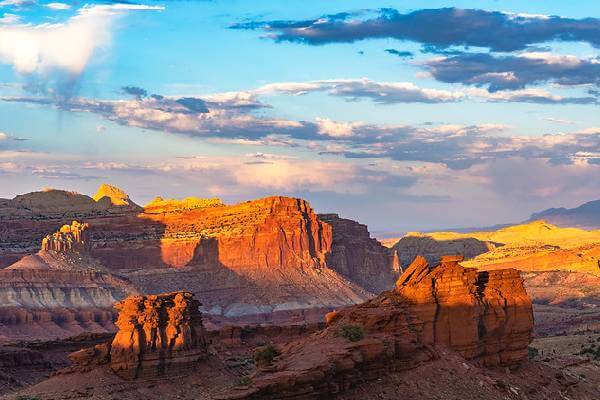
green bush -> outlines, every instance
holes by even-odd
[[[267,366],[271,364],[274,358],[280,354],[279,350],[272,344],[267,345],[262,347],[256,350],[253,358],[257,366],[262,367]]]
[[[16,400],[40,400],[40,398],[36,396],[26,395],[20,395],[16,397]]]
[[[358,325],[344,325],[337,332],[338,336],[343,337],[352,342],[357,342],[363,339],[364,335],[362,327]]]

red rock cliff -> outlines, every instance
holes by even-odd
[[[164,232],[161,239],[161,250],[162,260],[165,264],[173,266],[217,264],[233,269],[321,267],[325,266],[325,256],[331,247],[332,235],[330,227],[319,220],[309,204],[305,200],[283,197],[271,197],[225,207],[210,207],[177,213],[168,213],[156,215],[146,215],[142,217],[164,225]]]

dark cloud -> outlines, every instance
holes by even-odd
[[[420,52],[424,54],[435,54],[448,56],[461,54],[464,52],[463,50],[447,48],[442,48],[432,45],[422,45],[420,48]]]
[[[395,49],[394,49],[388,48],[390,49],[385,49],[386,52],[390,54],[395,55],[401,58],[413,58],[414,56],[414,54],[412,52],[408,51],[402,51]]]
[[[266,32],[269,37],[277,41],[297,42],[313,45],[321,45],[331,43],[350,43],[360,40],[378,38],[392,38],[419,42],[434,48],[444,49],[452,46],[479,47],[489,48],[494,51],[512,51],[525,49],[529,45],[553,40],[586,42],[596,47],[600,47],[600,19],[594,18],[573,19],[556,16],[532,16],[474,9],[441,8],[443,9],[423,9],[405,14],[393,9],[382,9],[366,13],[343,13],[306,20],[248,21],[232,25],[233,29],[260,29]]]
[[[125,86],[121,88],[121,89],[124,94],[126,94],[139,98],[147,97],[148,93],[145,89],[135,86]]]
[[[190,97],[186,97],[175,100],[177,103],[183,106],[191,113],[207,113],[210,111],[207,107],[205,102],[201,99]]]
[[[457,83],[487,87],[490,92],[502,90],[510,90],[521,89],[527,86],[550,82],[566,86],[581,85],[591,85],[600,86],[600,59],[580,59],[573,56],[554,56],[549,53],[534,53],[519,56],[509,55],[500,56],[484,53],[464,53],[455,56],[431,60],[425,66],[436,80],[448,83]]]

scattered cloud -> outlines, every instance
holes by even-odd
[[[395,49],[389,48],[384,50],[390,54],[395,55],[401,58],[406,58],[410,59],[414,58],[414,53],[413,53],[409,51],[402,51]]]
[[[600,131],[590,130],[567,134],[551,134],[540,136],[512,136],[505,134],[509,127],[500,124],[458,125],[384,125],[361,122],[337,121],[326,118],[318,118],[313,121],[301,121],[272,117],[263,112],[255,113],[256,108],[238,107],[239,97],[229,94],[225,96],[214,95],[211,99],[166,97],[155,95],[127,100],[94,100],[82,98],[73,98],[56,104],[50,99],[33,97],[25,98],[4,98],[4,100],[54,106],[68,111],[93,113],[123,125],[187,135],[224,143],[292,147],[303,147],[315,153],[335,155],[355,159],[388,159],[397,161],[442,163],[453,169],[465,169],[492,159],[518,157],[533,159],[542,159],[556,164],[577,162],[583,154],[591,154],[585,162],[596,162],[595,154],[600,152]],[[277,90],[289,89],[287,84]]]
[[[2,0],[4,1],[0,1],[0,7],[4,7],[21,8],[35,5],[37,4],[37,0]]]
[[[287,82],[268,84],[253,91],[257,94],[282,94],[301,95],[313,92],[325,92],[333,96],[341,97],[351,100],[368,99],[381,104],[404,103],[436,103],[455,102],[464,99],[464,93],[437,89],[421,88],[411,82],[378,82],[364,78],[362,79],[338,79],[301,82]]]
[[[303,95],[314,92],[325,92],[331,96],[342,97],[350,101],[368,99],[379,104],[420,103],[442,103],[455,102],[473,99],[489,102],[518,102],[548,104],[595,104],[599,101],[597,96],[567,97],[554,94],[542,89],[529,89],[496,91],[491,93],[487,90],[476,88],[469,88],[456,91],[422,88],[410,82],[378,82],[364,78],[362,79],[337,79],[302,82],[285,82],[268,84],[249,92],[243,92],[250,96],[267,95],[272,94]]]
[[[45,8],[46,7],[53,10],[67,10],[71,9],[71,5],[64,3],[57,2],[53,2],[51,3],[45,4]]]
[[[599,98],[594,96],[563,96],[551,93],[543,89],[536,89],[508,90],[490,92],[486,89],[474,88],[465,89],[466,94],[473,98],[480,99],[489,102],[502,102],[525,103],[548,104],[568,104],[595,105],[599,103]]]
[[[600,19],[594,18],[575,19],[556,16],[517,14],[504,12],[473,9],[445,8],[439,9],[423,9],[404,14],[394,9],[384,9],[342,13],[305,20],[247,21],[233,25],[232,29],[259,29],[265,32],[267,37],[277,41],[285,41],[316,45],[332,43],[349,43],[365,39],[386,38],[415,41],[427,45],[431,49],[445,49],[452,46],[481,47],[496,51],[509,51],[522,50],[531,45],[551,41],[586,42],[596,47],[600,47]]]
[[[561,124],[570,125],[576,124],[576,122],[571,120],[559,118],[549,117],[547,117],[542,119],[545,120],[545,121],[555,123]]]
[[[12,25],[17,24],[21,22],[21,18],[19,15],[7,13],[4,13],[2,17],[0,17],[0,25]]]
[[[121,88],[121,89],[124,94],[131,95],[135,97],[140,98],[147,97],[148,94],[146,90],[140,87],[134,86],[125,86]]]

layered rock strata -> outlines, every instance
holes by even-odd
[[[487,366],[515,366],[527,359],[527,347],[530,342],[533,323],[531,302],[525,291],[518,271],[494,271],[479,273],[475,270],[462,268],[458,263],[459,258],[444,258],[441,264],[431,269],[425,259],[419,257],[398,280],[396,288],[362,304],[347,308],[328,316],[328,328],[307,338],[284,346],[272,367],[261,370],[253,376],[253,382],[248,387],[235,389],[223,395],[221,399],[299,399],[328,398],[362,382],[379,378],[384,373],[409,369],[438,357],[437,347],[445,347],[455,351],[464,357]]]
[[[382,290],[391,288],[397,276],[393,257],[370,236],[364,225],[331,216],[323,222],[305,200],[277,196],[225,206],[215,199],[158,200],[152,202],[144,209],[135,208],[127,195],[118,189],[104,185],[93,199],[68,192],[49,191],[24,196],[37,204],[36,213],[7,219],[0,227],[0,267],[14,264],[17,254],[23,259],[12,269],[39,269],[48,264],[60,265],[64,268],[78,270],[83,260],[89,270],[93,259],[97,264],[95,270],[119,275],[129,279],[143,293],[149,294],[185,290],[193,291],[205,306],[205,311],[223,318],[256,317],[287,313],[303,314],[303,310],[330,309],[362,302]],[[58,252],[48,251],[31,255],[49,231],[70,221],[68,212],[84,212],[89,227],[85,229],[86,257],[67,257],[62,250]],[[110,213],[97,208],[101,202],[110,203]],[[46,201],[54,205],[46,209],[40,207]],[[92,212],[83,205],[95,203]],[[56,243],[47,239],[48,249]]]
[[[0,272],[0,341],[2,337],[13,339],[42,339],[71,336],[87,331],[96,332],[106,332],[114,329],[112,307],[114,303],[130,295],[137,293],[137,289],[127,280],[107,272],[105,268],[89,254],[90,244],[88,233],[88,224],[73,221],[70,225],[65,225],[53,234],[47,236],[42,240],[41,249],[36,254],[27,256]]]
[[[207,357],[207,339],[202,323],[201,315],[198,310],[199,304],[190,292],[176,292],[167,294],[130,297],[114,306],[120,312],[116,324],[119,329],[113,340],[110,351],[110,367],[117,374],[126,379],[161,375],[166,373],[180,371]]]

